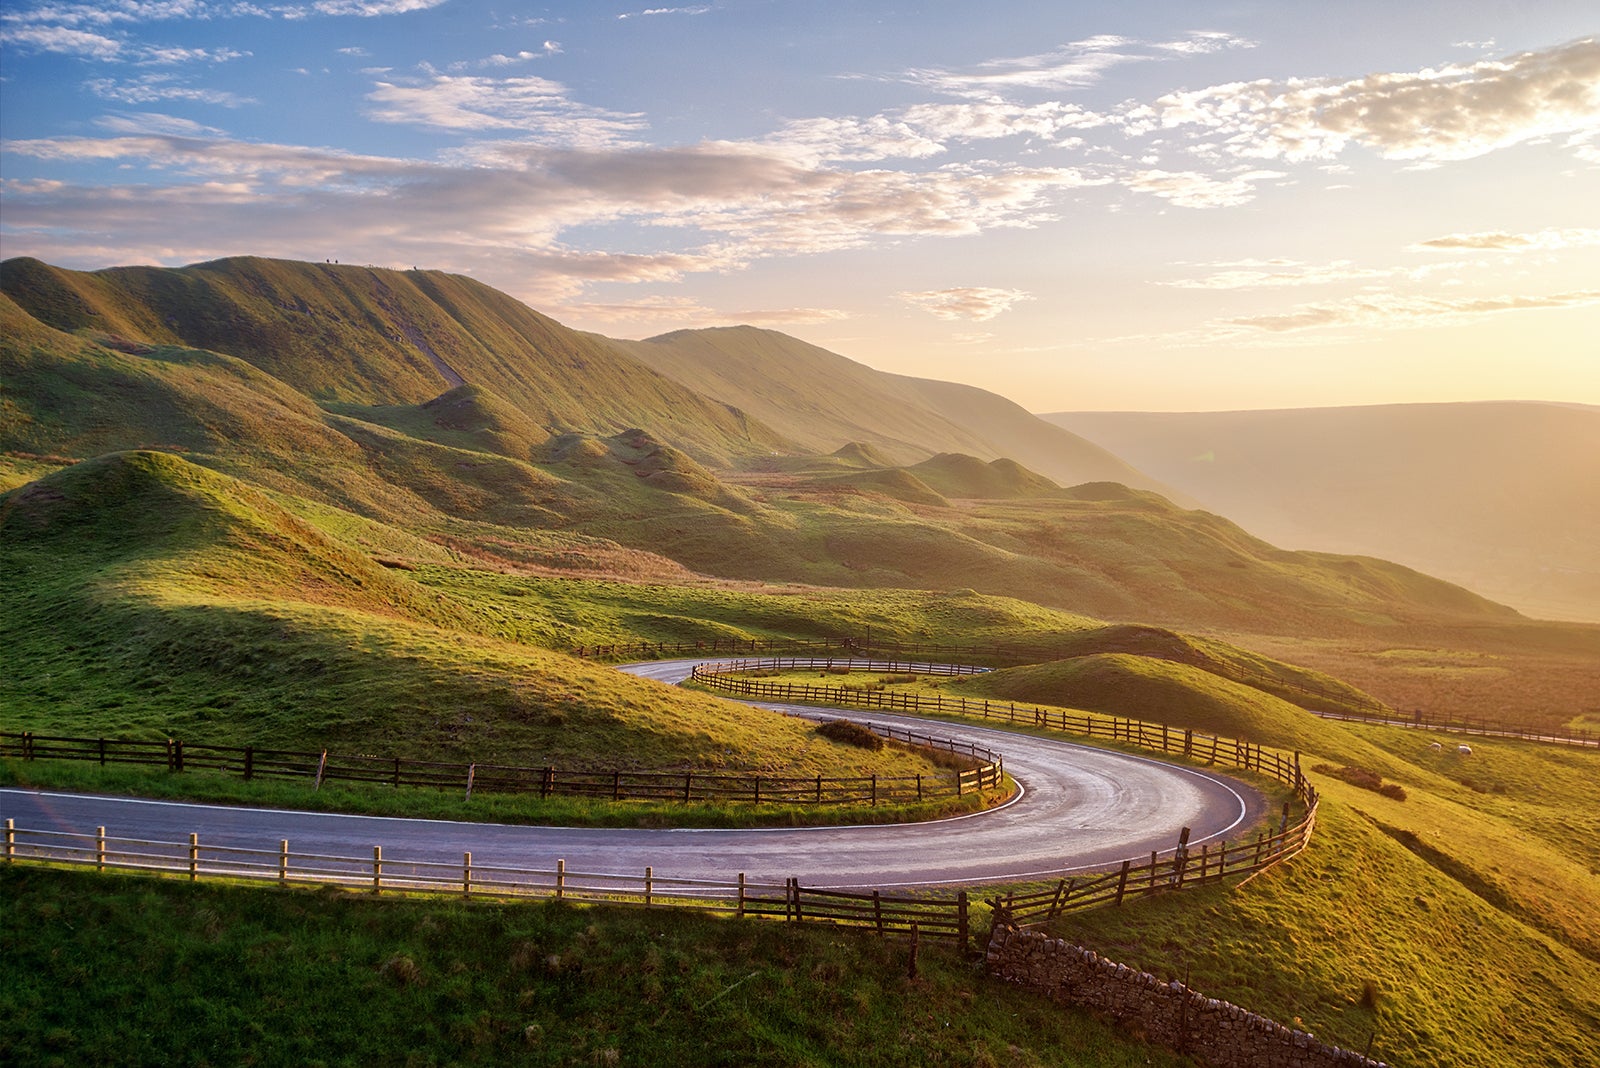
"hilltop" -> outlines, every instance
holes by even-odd
[[[646,364],[705,395],[751,414],[811,452],[829,452],[849,443],[869,444],[892,465],[910,465],[940,453],[960,453],[986,460],[1009,458],[1063,484],[1111,480],[1180,496],[1104,449],[1044,421],[1002,397],[974,387],[884,373],[776,331],[742,326],[678,331],[639,341],[610,342]]]
[[[1292,632],[1345,631],[1440,618],[1510,618],[1491,602],[1382,561],[1282,552],[1215,516],[1182,508],[1153,492],[1102,480],[1066,490],[1014,459],[941,451],[903,469],[878,466],[894,453],[882,440],[854,438],[818,457],[750,415],[699,395],[597,339],[570,331],[480,284],[447,275],[246,259],[176,269],[126,268],[84,274],[17,259],[3,265],[5,401],[12,416],[0,446],[17,453],[81,458],[128,449],[162,449],[297,500],[407,529],[492,558],[557,560],[590,573],[627,553],[649,554],[655,574],[678,568],[726,579],[860,587],[972,588],[1117,620],[1248,628],[1264,617]],[[805,410],[821,411],[843,402],[821,367],[848,372],[880,392],[889,380],[821,350],[808,350],[779,380],[790,394],[806,380],[820,382]],[[739,330],[677,340],[679,347],[750,344],[743,374],[786,362],[793,338]],[[926,404],[901,410],[905,425],[954,433]],[[899,383],[892,388],[907,397],[924,387]]]

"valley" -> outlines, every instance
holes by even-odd
[[[1376,556],[1285,548],[1162,465],[1114,452],[971,387],[888,376],[782,334],[740,327],[622,342],[577,332],[463,276],[242,258],[183,267],[77,272],[16,258],[0,265],[0,662],[8,680],[0,730],[328,750],[427,759],[645,770],[917,775],[936,766],[913,749],[871,751],[822,739],[805,721],[620,673],[574,650],[623,642],[848,641],[989,653],[996,671],[962,680],[878,680],[871,684],[1091,711],[1245,740],[1398,783],[1403,800],[1312,771],[1325,808],[1310,849],[1258,878],[1061,918],[1054,929],[1086,945],[1403,1065],[1592,1064],[1600,1009],[1598,753],[1477,737],[1458,760],[1454,736],[1319,719],[1307,710],[1482,717],[1555,731],[1600,725],[1600,624],[1535,618],[1470,587]],[[381,1020],[438,1012],[472,1059],[679,1056],[690,1034],[715,1033],[713,1061],[846,1063],[868,1030],[885,1063],[914,1062],[944,1029],[913,1017],[922,1003],[960,1033],[950,1063],[1162,1063],[1165,1054],[1061,1010],[1043,1011],[949,959],[905,981],[903,947],[837,933],[604,909],[357,901],[337,892],[178,887],[20,867],[6,871],[6,955],[27,965],[0,992],[5,1010],[40,1021],[1,1053],[93,1057],[122,1040],[115,1025],[78,1022],[117,994],[117,947],[174,979],[164,1019],[206,1001],[206,985],[230,991],[208,1010],[237,1027],[247,984],[288,984],[262,1018],[296,1056],[328,1022],[313,991],[338,983],[374,1000]],[[202,778],[4,761],[7,785],[206,796]],[[671,806],[542,807],[534,802],[418,814],[535,823],[671,823]],[[827,1025],[733,991],[760,988],[816,1001]],[[628,971],[620,1002],[604,1001],[594,976]],[[780,821],[851,822],[859,815],[788,813]],[[348,807],[397,814],[390,800],[349,798]],[[749,818],[711,810],[692,817],[711,824]],[[239,958],[249,979],[217,977]],[[97,932],[74,940],[67,915]],[[24,945],[24,922],[51,933]]]

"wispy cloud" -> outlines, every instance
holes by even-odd
[[[1235,206],[1252,200],[1256,194],[1255,183],[1287,177],[1283,171],[1255,170],[1219,177],[1195,171],[1171,172],[1155,169],[1131,172],[1122,179],[1122,184],[1133,191],[1149,194],[1183,207],[1198,208],[1213,208]]]
[[[694,5],[690,6],[655,8],[632,12],[623,13],[616,16],[618,20],[624,20],[632,18],[668,15],[681,15],[696,16],[706,14],[713,10],[712,5]]]
[[[225,131],[201,124],[193,120],[152,112],[122,113],[104,116],[96,120],[96,125],[116,134],[140,136],[145,135],[172,136],[196,138],[208,138],[225,136]]]
[[[577,103],[569,98],[565,85],[535,76],[496,78],[477,76],[437,74],[411,82],[379,82],[368,96],[367,116],[375,121],[461,132],[520,130],[531,142],[595,146],[622,142],[645,126],[644,115],[614,112]]]
[[[1175,41],[1152,43],[1115,35],[1100,35],[1062,45],[1049,51],[1032,55],[988,60],[966,70],[916,68],[903,72],[896,79],[949,95],[992,101],[1010,99],[1020,92],[1057,92],[1094,85],[1116,66],[1186,54],[1198,54],[1230,48],[1252,48],[1254,43],[1225,33],[1195,32]]]
[[[100,98],[121,103],[140,105],[168,101],[183,101],[235,108],[254,103],[253,99],[224,90],[193,86],[173,75],[153,73],[130,79],[96,78],[85,82],[85,87]]]
[[[442,5],[449,0],[317,0],[311,6],[312,10],[321,15],[338,16],[378,17],[402,14],[431,9]]]
[[[1513,233],[1501,231],[1451,234],[1419,242],[1412,248],[1430,251],[1547,251],[1600,246],[1600,228],[1553,228],[1530,233]]]
[[[1216,325],[1277,334],[1335,327],[1393,328],[1465,322],[1475,317],[1510,312],[1600,305],[1600,290],[1585,290],[1541,296],[1508,295],[1454,299],[1393,294],[1363,295],[1342,300],[1299,305],[1288,312],[1220,319]]]
[[[945,320],[989,321],[1009,310],[1019,302],[1034,300],[1033,295],[1020,290],[983,287],[958,287],[939,290],[902,292],[897,294],[900,299]]]
[[[1553,48],[1468,64],[1373,75],[1348,81],[1293,79],[1233,83],[1163,96],[1150,105],[1131,108],[1124,117],[1131,133],[1180,128],[1231,156],[1295,161],[1332,159],[1354,144],[1389,159],[1436,163],[1460,160],[1541,138],[1600,129],[1600,38],[1587,38]]]
[[[1429,268],[1377,267],[1361,267],[1349,261],[1335,261],[1323,264],[1310,264],[1289,260],[1248,260],[1204,265],[1213,268],[1212,272],[1200,276],[1168,281],[1159,284],[1178,288],[1222,291],[1273,288],[1293,288],[1361,282],[1366,283],[1400,277],[1419,278],[1429,273]]]

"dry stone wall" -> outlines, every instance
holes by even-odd
[[[1059,1003],[1088,1008],[1142,1034],[1146,1040],[1189,1055],[1214,1068],[1388,1068],[1384,1063],[1323,1042],[1308,1033],[1287,1027],[1225,1001],[1206,997],[1176,981],[1165,982],[1153,975],[1104,959],[1091,950],[1033,932],[996,924],[987,949],[987,967],[993,976],[1037,990]]]

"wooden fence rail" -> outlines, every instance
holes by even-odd
[[[1514,738],[1520,740],[1595,748],[1600,748],[1600,733],[1583,729],[1573,730],[1548,729],[1473,717],[1440,717],[1419,711],[1410,716],[1390,717],[1371,716],[1337,711],[1311,711],[1314,715],[1326,719],[1486,737]]]
[[[498,899],[546,898],[573,902],[675,907],[874,929],[879,934],[918,932],[922,936],[955,940],[964,948],[970,936],[968,895],[915,897],[811,888],[792,877],[781,884],[753,883],[741,872],[733,882],[656,876],[652,865],[639,874],[570,871],[560,859],[552,870],[477,864],[469,851],[458,862],[406,859],[375,848],[370,856],[355,857],[291,851],[287,839],[271,850],[204,844],[195,833],[182,842],[111,837],[102,826],[94,835],[20,828],[5,820],[4,861],[88,866],[100,871],[179,874],[191,879],[243,879],[276,883],[332,885],[363,889],[375,894],[399,892],[445,894]]]
[[[617,801],[725,801],[798,804],[879,804],[920,802],[995,787],[1003,780],[1003,758],[989,749],[894,728],[873,728],[879,735],[920,747],[957,753],[971,760],[970,768],[907,776],[794,776],[696,771],[652,772],[439,762],[388,756],[347,755],[190,743],[173,739],[158,741],[57,736],[23,732],[0,732],[0,758],[77,761],[162,768],[175,773],[204,769],[246,778],[313,778],[318,786],[331,781],[463,791],[469,799],[474,792],[580,797]]]
[[[708,687],[760,699],[877,708],[915,714],[948,714],[994,720],[1127,743],[1157,752],[1258,772],[1289,786],[1305,808],[1303,818],[1291,827],[1287,802],[1277,832],[1246,841],[1205,843],[1198,850],[1190,849],[1186,827],[1176,847],[1167,854],[1153,853],[1146,859],[1129,859],[1106,873],[1059,880],[1057,885],[1036,892],[1007,894],[989,900],[998,918],[1019,926],[1046,922],[1067,911],[1122,904],[1128,899],[1260,872],[1296,854],[1309,843],[1315,823],[1319,795],[1301,771],[1299,752],[1289,756],[1254,744],[1130,719],[1005,701],[860,688],[771,682],[731,674],[790,669],[792,658],[766,658],[696,666],[691,677]],[[897,664],[891,671],[950,675],[949,665]]]

